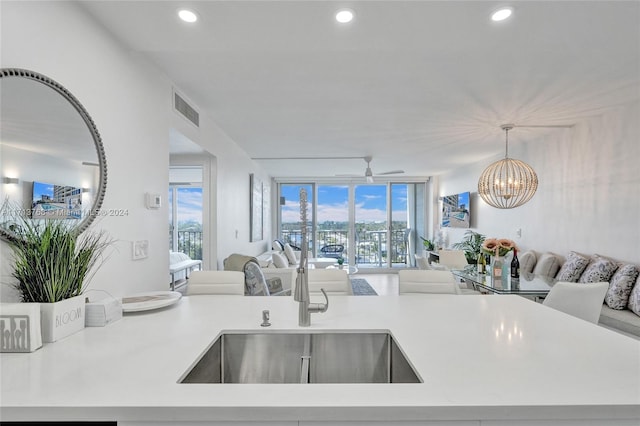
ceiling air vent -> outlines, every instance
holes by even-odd
[[[174,92],[174,108],[186,118],[196,126],[199,127],[199,113],[184,100],[181,96]]]

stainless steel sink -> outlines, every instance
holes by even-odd
[[[179,380],[180,383],[421,383],[421,380],[390,333],[385,331],[326,331],[310,332],[306,331],[300,332],[222,332]]]

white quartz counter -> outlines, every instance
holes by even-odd
[[[107,327],[87,329],[30,354],[1,354],[0,420],[118,420],[120,425],[138,421],[160,422],[233,420],[278,421],[305,424],[304,420],[366,420],[461,420],[473,425],[503,419],[600,419],[597,424],[637,424],[640,417],[640,342],[516,296],[475,296],[417,295],[393,297],[334,296],[327,314],[313,314],[310,329],[359,329],[390,330],[425,383],[415,384],[178,384],[179,378],[222,330],[266,330],[260,326],[262,309],[270,309],[272,325],[267,331],[300,329],[297,324],[297,304],[289,297],[187,296],[171,308],[128,315]]]

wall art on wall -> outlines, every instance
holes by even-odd
[[[82,216],[82,189],[71,186],[58,185],[34,181],[32,193],[31,217],[36,218],[75,219],[80,219]]]
[[[250,177],[250,242],[262,241],[263,237],[263,184],[261,180],[256,177],[251,172]]]
[[[470,192],[466,192],[458,194],[443,197],[442,218],[442,227],[463,228],[470,228],[470,211],[469,207],[470,197]]]

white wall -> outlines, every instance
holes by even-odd
[[[216,218],[216,235],[214,241],[218,264],[218,269],[222,269],[222,260],[232,253],[239,253],[249,255],[257,255],[267,250],[271,239],[269,226],[265,226],[265,239],[259,242],[250,242],[249,227],[250,218],[249,174],[253,173],[265,183],[269,184],[269,178],[216,124],[206,117],[201,117],[199,140],[193,140],[215,157],[215,172],[213,178],[216,184],[211,186],[216,192],[213,199],[217,200],[214,205]]]
[[[168,213],[166,203],[160,210],[147,210],[144,205],[144,194],[148,192],[167,194],[168,184],[169,149],[168,140],[174,116],[171,105],[172,83],[153,66],[121,45],[80,8],[69,2],[3,2],[0,26],[1,46],[0,66],[33,69],[55,80],[77,97],[91,115],[101,134],[105,148],[108,168],[107,189],[102,211],[126,209],[127,216],[105,216],[96,224],[117,240],[110,258],[94,278],[90,287],[107,290],[115,296],[143,291],[168,289]],[[225,135],[208,119],[202,117],[199,142],[217,157],[217,175],[212,177],[217,188],[213,202],[217,211],[217,224],[211,239],[217,246],[218,263],[232,251],[253,255],[266,250],[268,239],[259,243],[248,243],[249,210],[248,173],[262,174],[255,164]],[[10,253],[3,241],[0,245],[2,300],[10,300]],[[149,258],[131,261],[131,243],[135,240],[149,240]]]
[[[477,194],[477,180],[484,168],[499,157],[469,167],[465,167],[440,177],[437,193],[441,196],[466,191],[472,191],[472,229],[491,237],[512,238],[521,248],[555,252],[564,255],[573,250],[588,254],[598,253],[621,260],[640,263],[640,122],[640,102],[635,102],[578,123],[572,129],[559,129],[545,132],[545,136],[539,139],[522,141],[517,137],[518,127],[510,132],[510,141],[519,140],[509,145],[510,157],[525,161],[535,169],[540,183],[536,194],[526,205],[510,210],[501,210],[488,206]],[[449,244],[461,241],[465,230],[446,228]],[[518,239],[515,232],[520,227],[523,236]],[[532,129],[526,134],[536,134]]]
[[[202,147],[207,153],[201,156],[201,161],[208,162],[210,167],[210,212],[208,220],[211,225],[212,235],[208,236],[210,240],[208,269],[223,269],[223,260],[234,252],[249,255],[258,255],[269,249],[271,244],[271,225],[264,224],[264,240],[257,242],[250,242],[250,219],[249,174],[253,173],[266,184],[270,183],[268,175],[214,122],[209,117],[200,114],[200,127],[196,128],[177,113],[172,112],[171,124],[175,131]],[[201,111],[197,103],[190,99],[187,94],[177,91],[195,109]],[[175,156],[176,164],[188,164],[188,157]],[[200,163],[194,159],[193,164]],[[271,194],[275,193],[273,188]]]

